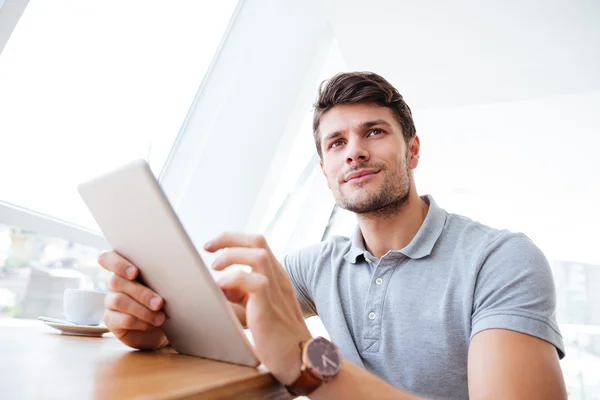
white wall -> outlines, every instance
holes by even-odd
[[[600,221],[600,161],[596,153],[600,145],[600,121],[597,114],[600,109],[600,90],[576,94],[546,97],[527,100],[429,111],[413,110],[416,127],[421,140],[421,159],[414,173],[419,194],[432,194],[440,206],[450,212],[461,214],[497,228],[504,228],[525,233],[540,246],[550,260],[565,260],[600,264],[600,253],[597,246]],[[339,219],[333,234],[347,234],[355,222],[354,216],[346,212]]]
[[[541,246],[549,258],[595,263],[600,263],[600,254],[597,250],[598,230],[600,223],[600,162],[596,152],[600,145],[600,121],[597,114],[600,109],[600,91],[573,94],[436,111],[415,112],[415,122],[422,141],[422,157],[416,176],[420,191],[436,194],[441,206],[492,225],[525,232]]]

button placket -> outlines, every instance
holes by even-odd
[[[391,253],[381,258],[373,272],[365,309],[364,318],[364,324],[362,333],[363,345],[363,351],[376,353],[380,351],[384,304],[388,286],[391,283],[393,274],[406,263],[407,258],[402,255]],[[374,318],[369,317],[374,314]]]
[[[382,315],[384,299],[389,281],[389,277],[392,273],[396,264],[397,260],[381,258],[374,270],[368,294],[364,317],[365,321],[362,335],[365,352],[375,352],[379,351],[379,343],[381,336]]]

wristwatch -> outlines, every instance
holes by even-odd
[[[317,337],[300,343],[302,358],[302,363],[300,376],[291,384],[285,387],[293,396],[304,396],[308,395],[318,388],[322,384],[331,381],[338,373],[340,369],[341,359],[339,349],[333,343],[322,337]]]

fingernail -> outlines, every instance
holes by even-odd
[[[209,241],[205,243],[204,248],[204,249],[208,251],[212,248],[213,244],[213,242],[211,241]]]
[[[165,317],[164,313],[160,312],[162,313],[158,313],[154,318],[154,324],[158,326],[159,325],[161,325],[164,321]]]
[[[135,276],[136,272],[136,268],[132,266],[131,266],[126,269],[126,274],[129,279],[133,279]]]
[[[155,296],[151,298],[149,302],[152,309],[158,309],[160,306],[161,299],[158,297]]]

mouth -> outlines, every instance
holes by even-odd
[[[346,182],[349,183],[359,183],[364,182],[372,178],[378,173],[379,173],[379,170],[363,169],[365,170],[360,170],[352,173],[347,176],[346,178]]]

